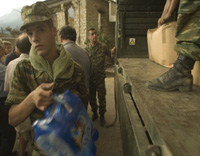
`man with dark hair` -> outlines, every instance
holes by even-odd
[[[92,69],[89,84],[89,91],[90,89],[89,101],[92,109],[93,115],[92,117],[93,121],[97,119],[98,117],[97,111],[98,107],[97,102],[96,95],[98,95],[99,107],[100,121],[100,125],[103,126],[105,125],[105,119],[104,115],[106,111],[106,96],[105,79],[106,75],[105,74],[105,56],[114,57],[115,52],[115,48],[111,49],[111,51],[107,48],[97,41],[97,34],[95,29],[94,28],[90,28],[88,31],[88,38],[90,42],[87,46],[86,49],[90,57],[92,65]]]
[[[64,47],[66,51],[70,53],[73,60],[81,65],[84,71],[85,77],[85,84],[89,90],[89,80],[91,65],[90,59],[88,54],[84,49],[80,47],[75,44],[76,40],[76,32],[74,28],[69,26],[63,26],[60,31],[59,33],[60,37],[60,40]],[[82,102],[84,103],[86,110],[87,108],[88,102],[88,98],[87,100]]]
[[[20,30],[25,30],[32,45],[29,56],[29,60],[25,59],[19,62],[14,73],[11,89],[9,93],[6,101],[6,105],[10,105],[11,107],[9,111],[9,123],[14,126],[17,126],[30,116],[31,124],[38,119],[44,118],[44,110],[46,110],[48,106],[52,104],[53,100],[52,95],[55,93],[59,94],[63,93],[67,90],[69,90],[73,93],[79,96],[83,102],[88,95],[88,90],[84,83],[84,73],[81,67],[76,63],[72,60],[70,54],[66,52],[64,48],[61,44],[57,44],[55,39],[57,35],[57,31],[53,24],[50,9],[42,2],[36,2],[30,6],[26,6],[22,8],[21,15],[23,23]],[[45,155],[38,147],[34,142],[34,133],[33,130],[31,136],[34,144],[33,155]]]
[[[20,57],[13,60],[9,63],[6,70],[5,81],[4,90],[7,92],[9,92],[11,88],[12,81],[14,72],[18,63],[19,62],[24,59],[28,59],[31,46],[31,44],[29,41],[28,37],[26,33],[22,33],[24,34],[19,35],[17,40],[16,42],[16,46],[20,53],[21,53]],[[27,118],[26,120],[17,126],[15,128],[19,135],[19,152],[20,156],[24,156],[25,154],[26,147],[28,142],[28,138],[25,138],[26,134],[29,133],[29,132],[32,128],[30,120],[30,118]]]
[[[76,31],[73,27],[69,26],[63,26],[60,31],[59,33],[61,41],[62,43],[62,40],[69,40],[75,42],[76,42],[76,35],[77,37]]]

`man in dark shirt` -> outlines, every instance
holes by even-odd
[[[5,60],[4,63],[6,66],[10,63],[9,62],[19,57],[21,53],[19,51],[16,46],[10,53],[5,56]]]

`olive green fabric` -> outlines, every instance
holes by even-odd
[[[46,3],[41,2],[37,2],[35,3],[30,6],[25,6],[23,7],[21,12],[21,16],[23,23],[20,29],[20,30],[24,30],[26,25],[33,23],[44,21],[50,20],[51,18],[51,12],[49,8],[44,4]]]
[[[92,45],[90,44],[89,43],[85,49],[88,53],[90,57],[92,66],[91,74],[95,76],[96,78],[100,77],[98,76],[105,77],[105,59],[106,55],[110,57],[111,57],[111,53],[110,52],[106,47],[99,43],[96,43],[98,44],[94,47],[90,46]]]
[[[178,13],[177,25],[176,38],[176,43],[175,50],[179,53],[189,57],[197,61],[199,61],[200,59],[200,0],[180,0],[179,8]]]
[[[52,68],[46,59],[44,57],[37,55],[37,52],[32,45],[29,57],[31,62],[31,63],[34,68],[42,73],[42,72],[46,71],[53,81],[55,81],[57,77],[62,78],[63,78],[67,79],[71,77],[74,71],[74,63],[72,59],[71,58],[69,53],[66,53],[65,49],[64,49],[63,45],[59,44],[57,44],[56,47],[60,53],[59,56],[59,58],[55,60],[52,66]]]

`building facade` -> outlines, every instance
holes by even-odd
[[[113,39],[111,41],[114,46],[115,30],[115,24],[114,20],[110,21],[109,20],[109,1],[105,0],[59,0],[61,1],[53,0],[46,0],[45,2],[50,9],[51,9],[53,14],[53,18],[55,25],[58,29],[59,30],[62,26],[67,25],[73,26],[76,29],[77,33],[77,44],[81,46],[82,47],[84,47],[87,40],[87,32],[90,27],[93,27],[99,30],[103,33],[107,35],[107,37]]]

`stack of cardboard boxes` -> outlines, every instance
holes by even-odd
[[[153,29],[149,29],[147,32],[148,49],[149,55],[149,59],[163,66],[171,68],[176,60],[178,56],[177,52],[173,50],[176,42],[175,38],[176,26],[176,21],[173,22],[170,22],[162,25],[161,27]],[[193,76],[193,80],[194,84],[200,86],[200,63],[198,60],[195,64],[194,68],[192,71]]]

